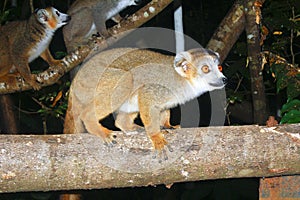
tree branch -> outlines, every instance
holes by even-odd
[[[236,0],[232,7],[222,21],[214,33],[207,45],[207,49],[208,48],[217,52],[220,54],[220,61],[223,62],[227,56],[231,49],[238,39],[240,35],[245,29],[246,20],[245,17],[245,8],[244,4],[242,0]],[[261,4],[266,0],[260,0]]]
[[[267,114],[266,107],[267,109],[266,101],[264,83],[262,69],[263,71],[262,65],[260,41],[260,33],[259,26],[257,20],[257,15],[259,10],[260,13],[260,7],[255,6],[255,1],[251,0],[245,0],[245,10],[246,26],[245,26],[247,41],[248,56],[247,59],[249,62],[249,69],[251,80],[251,90],[253,106],[253,117],[254,123],[260,124],[264,124],[267,119]]]
[[[224,18],[211,38],[207,45],[207,48],[211,49],[219,53],[220,55],[220,61],[223,62],[227,56],[232,47],[235,43],[239,37],[242,32],[244,31],[245,25],[245,19],[244,8],[243,3],[239,0],[237,0],[232,7],[228,13]]]
[[[151,19],[160,12],[168,5],[173,1],[171,0],[161,0],[159,1],[152,1],[146,5],[134,14],[108,30],[112,36],[107,40],[100,38],[95,38],[91,41],[89,45],[84,45],[79,48],[75,51],[66,56],[58,66],[50,66],[47,70],[43,72],[38,74],[37,81],[41,83],[43,87],[51,85],[55,83],[66,73],[85,60],[87,56],[106,48],[114,43],[126,35],[130,33],[129,29],[130,30],[137,28],[143,24]],[[18,76],[16,77],[5,77],[5,81],[0,79],[0,94],[4,94],[11,93],[32,89],[32,87],[26,83],[22,77]]]
[[[125,134],[115,131],[117,143],[112,146],[104,145],[100,138],[90,134],[40,135],[0,135],[0,192],[39,191],[125,187],[155,185],[160,184],[170,184],[179,182],[212,179],[246,177],[263,177],[292,174],[300,174],[300,133],[300,124],[295,124],[275,127],[249,126],[217,127],[195,128],[170,130],[171,134],[166,135],[170,146],[174,152],[167,152],[168,160],[159,161],[159,157],[153,158],[154,153],[150,142],[145,133],[133,134]]]
[[[89,53],[92,49],[88,46],[79,49],[62,59],[60,64],[56,66],[51,66],[45,71],[41,73],[37,74],[37,78],[38,82],[42,83],[43,88],[44,87],[53,84],[67,72],[74,67],[81,63]],[[33,88],[29,85],[29,84],[25,82],[23,78],[20,76],[15,77],[11,76],[7,76],[9,77],[5,77],[5,80],[0,80],[0,94],[14,93],[15,92],[28,90]]]

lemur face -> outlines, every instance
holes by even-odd
[[[175,70],[182,76],[188,79],[193,85],[201,90],[211,91],[215,89],[220,89],[224,87],[226,83],[226,78],[220,70],[219,61],[219,57],[218,53],[205,49],[199,48],[197,49],[192,49],[188,51],[180,53],[176,55],[174,64],[175,66]]]
[[[58,10],[52,7],[49,7],[45,9],[39,9],[35,11],[37,18],[40,23],[44,24],[49,28],[53,30],[55,30],[59,28],[68,23],[69,20],[70,22],[71,17],[68,15],[58,11]]]

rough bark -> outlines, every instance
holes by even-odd
[[[237,0],[224,18],[214,33],[207,45],[207,48],[211,49],[219,53],[220,55],[220,61],[223,62],[227,56],[230,51],[232,47],[236,42],[240,36],[241,34],[245,29],[246,20],[245,15],[245,6],[243,1],[241,0]],[[261,3],[264,3],[265,0],[260,0]],[[254,0],[250,1],[250,2],[254,3],[255,1]]]
[[[37,75],[38,76],[37,80],[41,83],[43,87],[56,83],[58,79],[62,77],[66,73],[75,67],[86,59],[88,55],[92,55],[94,53],[111,45],[117,41],[121,38],[130,33],[129,31],[140,26],[151,19],[160,12],[168,5],[173,1],[171,0],[162,0],[158,1],[152,1],[145,6],[134,14],[126,19],[121,21],[120,23],[108,30],[112,36],[108,40],[100,39],[102,38],[95,39],[88,45],[84,45],[79,48],[75,51],[66,56],[58,66],[50,66],[49,69]],[[10,79],[0,80],[0,94],[4,94],[27,90],[32,89],[31,86],[26,83],[23,78],[19,76],[20,77],[13,77]]]
[[[211,38],[207,45],[207,48],[211,49],[219,53],[220,55],[220,61],[223,62],[227,56],[232,47],[238,39],[240,35],[244,30],[245,26],[245,16],[243,3],[241,1],[237,0],[232,7],[228,13],[224,18]]]
[[[227,178],[250,177],[263,177],[292,174],[300,174],[300,133],[300,124],[273,127],[247,126],[223,127],[215,127],[180,129],[169,131],[173,134],[166,135],[173,152],[166,152],[169,159],[159,162],[160,155],[153,159],[155,154],[145,133],[131,134],[124,134],[120,132],[115,132],[118,143],[112,146],[104,145],[100,138],[90,134],[50,135],[46,136],[36,135],[0,135],[0,192],[40,191],[103,188],[143,186],[162,184],[171,184],[177,182]]]
[[[264,83],[263,79],[261,55],[260,56],[261,51],[260,42],[260,34],[259,27],[256,21],[256,10],[261,8],[255,8],[254,3],[256,1],[250,0],[245,0],[245,11],[246,25],[245,27],[247,39],[248,56],[247,58],[249,62],[249,68],[251,80],[251,87],[253,106],[253,117],[254,123],[262,124],[266,121],[267,117],[266,110],[266,101]]]

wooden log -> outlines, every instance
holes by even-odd
[[[145,133],[135,133],[125,134],[115,131],[117,144],[105,145],[100,138],[89,134],[51,135],[0,135],[0,192],[43,191],[58,190],[89,189],[143,186],[163,184],[169,185],[178,182],[215,179],[246,177],[265,177],[283,175],[300,174],[300,124],[272,127],[264,127],[255,125],[247,126],[212,127],[170,130],[166,136],[170,148],[174,151],[165,150],[169,160],[162,160],[163,156],[158,154],[154,159],[154,153],[150,142]]]

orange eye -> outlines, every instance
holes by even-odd
[[[223,69],[221,65],[219,65],[218,68],[221,73]]]
[[[201,66],[203,67],[201,68],[204,73],[206,73],[210,72],[210,70],[208,66],[207,65],[203,65],[205,66]]]

